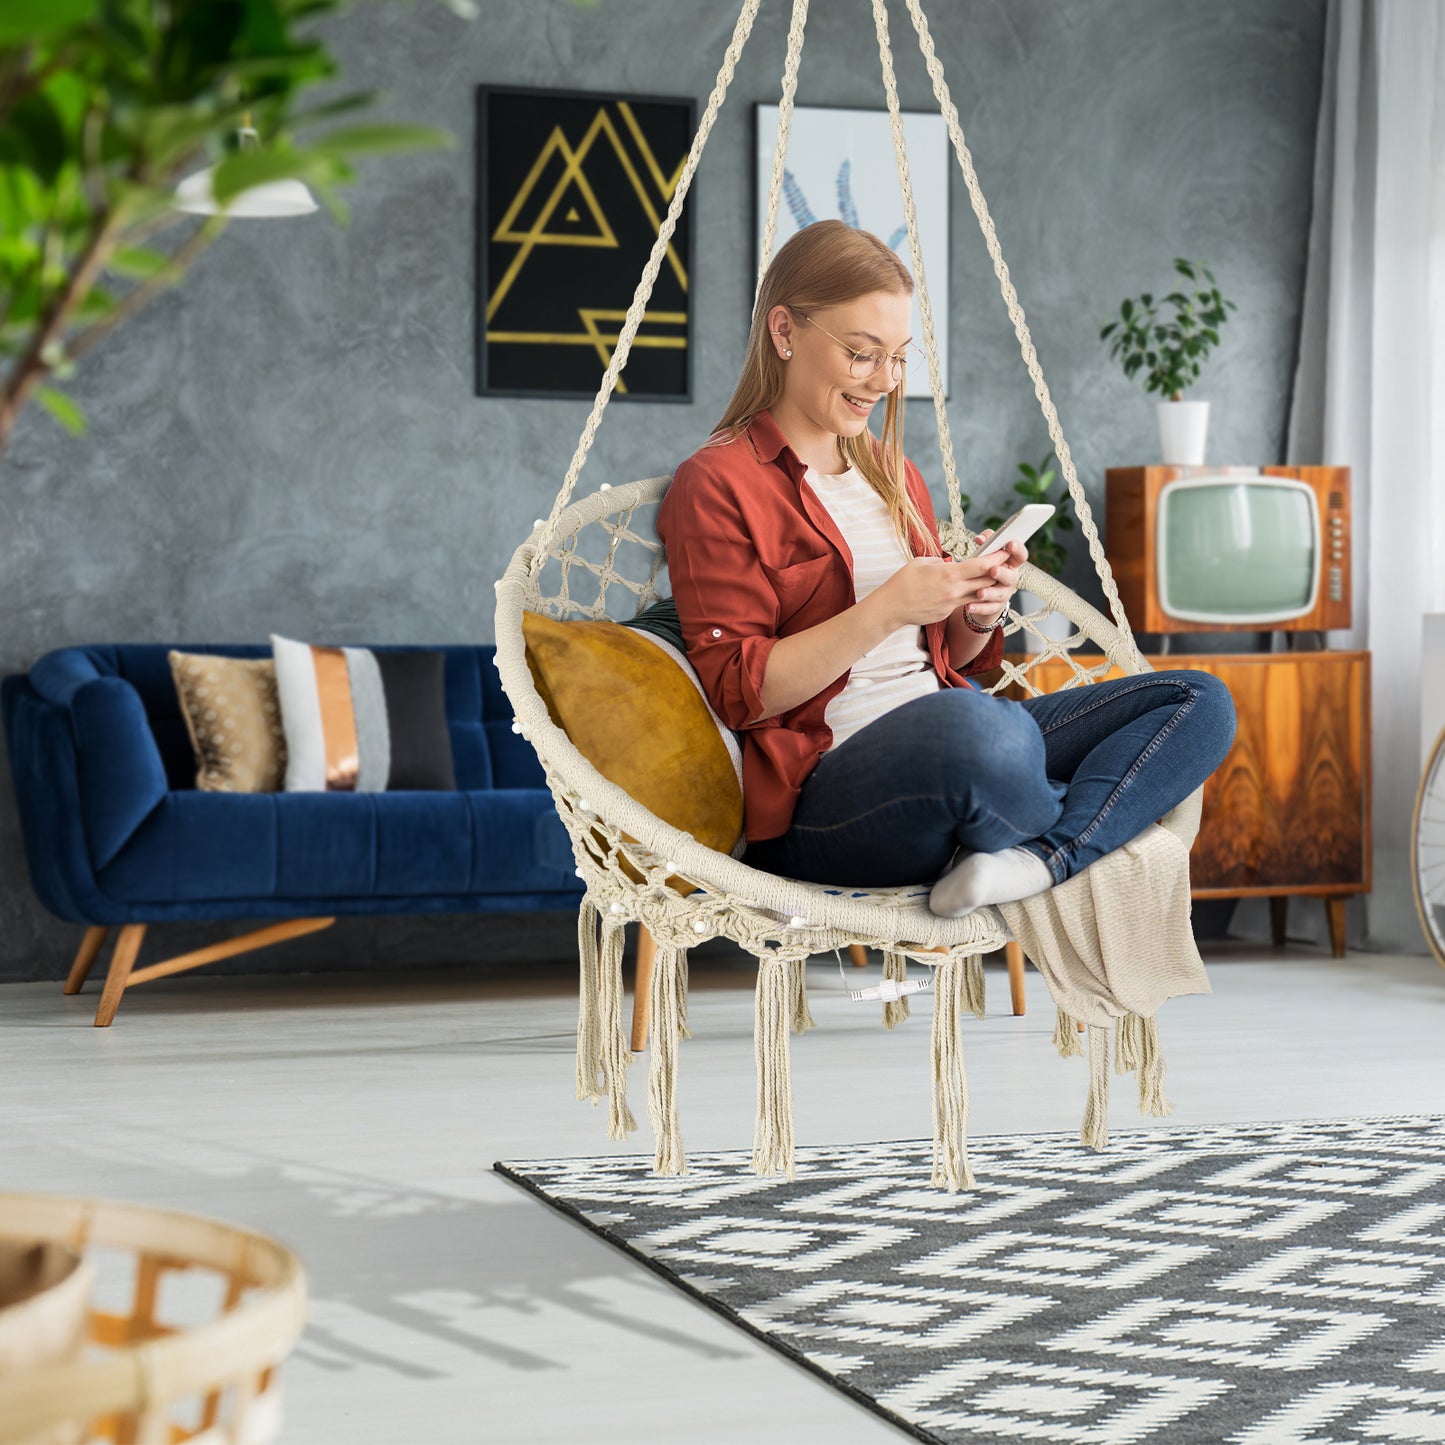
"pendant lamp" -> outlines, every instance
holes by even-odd
[[[173,204],[175,209],[192,214],[207,215],[224,214],[230,218],[274,218],[307,214],[318,210],[317,203],[305,185],[294,179],[286,179],[250,187],[234,196],[225,207],[218,206],[213,193],[213,167],[207,167],[183,179],[175,190]],[[250,126],[248,113],[239,132],[241,150],[254,149],[258,142],[258,133]]]

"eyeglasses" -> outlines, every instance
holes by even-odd
[[[891,364],[890,369],[892,380],[897,381],[902,379],[905,366],[910,358],[920,358],[922,354],[918,347],[910,343],[905,345],[898,353],[890,354],[878,349],[859,351],[833,334],[805,313],[797,312],[799,316],[828,336],[849,353],[852,358],[850,368],[853,379],[863,380],[873,375],[887,362]]]

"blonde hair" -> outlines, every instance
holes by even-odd
[[[912,296],[914,282],[907,268],[891,249],[874,234],[833,219],[807,224],[778,250],[765,274],[755,307],[744,362],[733,396],[705,446],[724,445],[740,437],[759,413],[772,407],[783,394],[785,363],[771,343],[767,316],[778,304],[806,314],[877,292]],[[855,437],[838,437],[838,448],[844,460],[859,472],[886,503],[904,551],[913,555],[911,529],[930,555],[942,555],[907,489],[903,457],[903,384],[887,394],[881,441],[866,429]]]

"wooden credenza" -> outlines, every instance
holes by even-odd
[[[1370,716],[1370,654],[1361,650],[1247,654],[1171,654],[1147,658],[1157,670],[1188,669],[1210,672],[1225,682],[1235,702],[1238,729],[1230,753],[1205,785],[1201,829],[1190,856],[1194,898],[1269,897],[1275,943],[1283,943],[1289,896],[1314,895],[1325,901],[1333,953],[1342,957],[1345,950],[1345,904],[1348,897],[1371,889]],[[1052,691],[1068,678],[1067,663],[1038,663],[1030,676],[1041,690]]]

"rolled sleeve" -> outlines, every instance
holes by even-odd
[[[966,677],[993,670],[1001,666],[1005,649],[1004,630],[1000,627],[994,629],[990,637],[981,650],[962,670],[962,675]]]
[[[758,550],[730,484],[689,460],[679,467],[658,514],[657,529],[666,551],[670,582],[688,656],[716,713],[734,730],[780,726],[781,715],[763,718],[762,686],[769,655],[779,638],[780,610],[777,596],[761,564]]]

